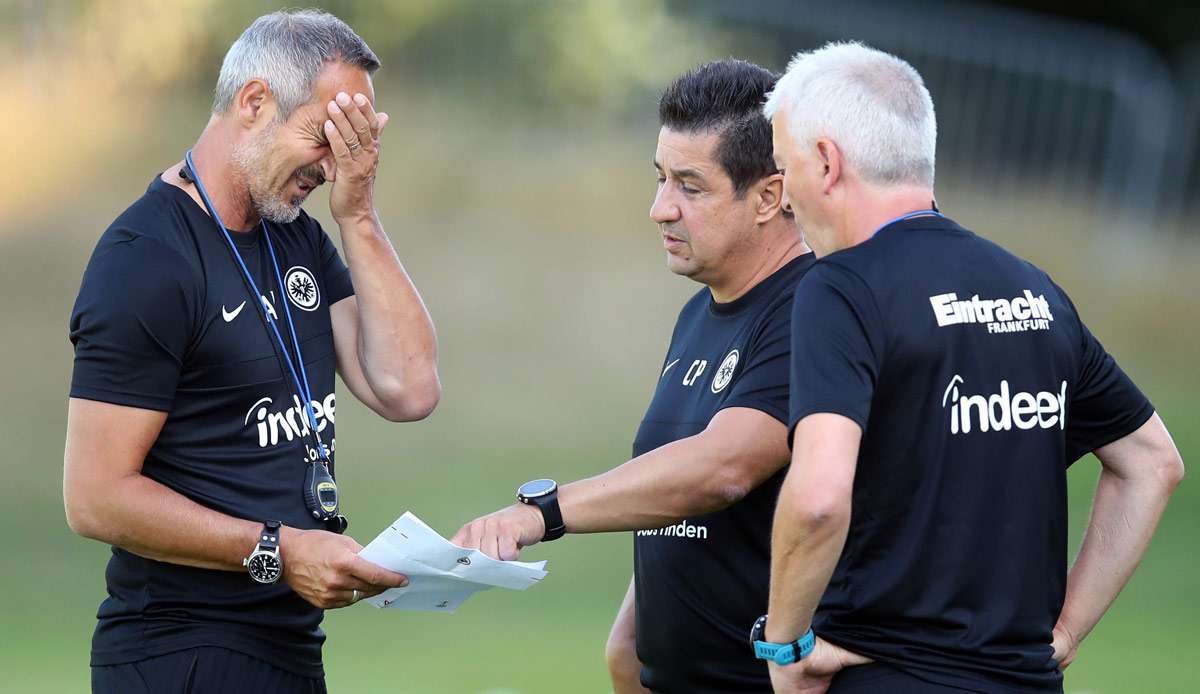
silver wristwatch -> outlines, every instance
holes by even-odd
[[[257,582],[265,584],[273,584],[282,576],[283,566],[279,545],[279,536],[281,525],[280,521],[266,521],[259,537],[259,541],[251,554],[243,560],[243,564],[247,569],[251,578]]]

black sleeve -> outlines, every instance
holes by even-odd
[[[827,262],[818,262],[801,281],[796,290],[792,307],[791,342],[789,445],[797,423],[811,413],[834,413],[848,417],[865,429],[875,388],[883,342],[883,323],[873,297],[863,281],[850,271]]]
[[[779,301],[768,314],[756,334],[749,343],[738,367],[742,373],[738,374],[731,387],[732,391],[722,405],[722,409],[732,407],[744,407],[760,410],[783,423],[787,424],[789,391],[788,378],[790,346],[791,304],[787,301]]]
[[[1082,356],[1077,384],[1073,390],[1066,429],[1066,451],[1068,464],[1103,446],[1118,440],[1140,428],[1153,414],[1154,408],[1146,397],[1116,363],[1090,331],[1080,322],[1082,349]]]
[[[316,238],[321,265],[321,275],[325,290],[327,305],[331,306],[345,298],[355,294],[349,270],[332,240],[316,220],[309,218]]]
[[[74,346],[75,356],[70,396],[160,411],[171,410],[184,356],[192,341],[201,299],[195,273],[180,254],[157,240],[118,230],[111,230],[102,237],[86,269],[70,322],[70,339]]]

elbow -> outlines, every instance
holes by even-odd
[[[74,505],[66,504],[65,507],[67,524],[70,530],[77,535],[85,537],[91,537],[90,532],[91,525],[90,521],[82,511]]]
[[[432,370],[416,383],[381,388],[378,394],[381,405],[379,414],[389,421],[396,422],[408,422],[423,420],[432,413],[441,399],[442,389],[436,370]]]
[[[809,493],[804,495],[795,495],[786,500],[781,496],[780,504],[788,503],[792,521],[808,535],[821,535],[833,533],[849,524],[851,507],[848,497],[842,495]]]
[[[706,495],[708,502],[708,512],[725,509],[739,502],[751,492],[757,482],[747,471],[740,469],[735,465],[730,465],[719,472],[708,477],[708,487]]]
[[[1169,493],[1173,492],[1183,480],[1185,473],[1185,467],[1181,456],[1178,451],[1173,449],[1170,454],[1162,459],[1157,466],[1158,476]]]
[[[816,507],[802,510],[799,515],[799,522],[809,533],[815,535],[827,532],[842,526],[848,525],[850,515],[848,509],[829,506],[827,507]]]
[[[693,437],[700,453],[696,473],[702,477],[688,494],[693,498],[685,506],[700,508],[687,508],[688,514],[707,513],[723,510],[741,501],[762,482],[764,478],[762,461],[738,442],[706,430]]]
[[[118,546],[125,539],[120,530],[120,500],[131,491],[123,485],[127,478],[114,478],[85,480],[68,478],[64,486],[64,507],[67,525],[72,532],[82,537]]]
[[[103,524],[98,517],[94,503],[88,503],[86,495],[75,493],[67,493],[64,505],[67,524],[73,533],[89,539],[102,540],[101,531]]]

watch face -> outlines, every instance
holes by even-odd
[[[557,485],[555,481],[550,479],[540,479],[527,482],[519,487],[518,492],[519,496],[527,498],[535,498],[543,496],[555,491],[557,489]]]
[[[767,615],[760,616],[753,625],[750,634],[750,639],[751,643],[765,640],[765,627],[767,619]]]
[[[262,552],[253,554],[247,562],[248,571],[252,579],[261,583],[275,583],[282,573],[282,566],[278,556],[272,553]]]

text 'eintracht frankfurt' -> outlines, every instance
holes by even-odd
[[[1048,330],[1053,319],[1045,295],[1034,296],[1027,288],[1022,295],[1011,299],[981,299],[977,294],[966,300],[958,300],[956,293],[939,294],[929,298],[939,327],[970,323],[986,324],[989,333],[1007,333],[1034,330]]]

